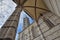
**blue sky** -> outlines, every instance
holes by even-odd
[[[23,23],[23,18],[28,17],[30,22],[30,24],[34,22],[34,20],[28,15],[23,11],[21,13],[19,22],[16,35],[16,40],[18,39],[18,33],[22,31]]]
[[[23,11],[22,10],[20,17],[19,23],[18,27],[19,27],[18,30],[22,30],[21,28],[23,28],[19,26],[24,26],[23,25],[23,18],[28,17],[30,22],[30,25],[34,20],[32,18]],[[21,31],[17,31],[19,32]]]
[[[16,6],[18,6],[11,0],[0,0],[0,29],[6,21],[10,16],[11,14],[12,16],[13,11],[14,11]],[[24,9],[21,13],[21,14],[18,26],[16,36],[16,40],[17,40],[18,36],[18,33],[22,31],[23,23],[23,19],[24,17],[28,17],[31,24],[34,20],[29,17],[24,11]]]

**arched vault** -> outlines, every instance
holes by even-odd
[[[50,12],[50,10],[48,9],[43,1],[44,0],[13,0],[19,7],[20,5],[22,9],[26,11],[29,15],[37,21],[38,21],[39,17],[41,13]]]

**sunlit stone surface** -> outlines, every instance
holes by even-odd
[[[2,26],[9,17],[13,12],[14,11],[16,6],[18,6],[11,0],[0,0],[0,29]]]

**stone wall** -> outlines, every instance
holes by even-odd
[[[42,18],[41,17],[39,21],[40,27],[44,36],[46,40],[60,40],[60,17],[59,17],[56,15],[52,13],[47,13],[43,15],[45,16],[43,17],[45,17],[51,21],[54,25],[51,29],[50,26],[49,26],[44,22]]]
[[[53,27],[48,26],[48,24],[44,20],[42,17],[40,17],[38,22],[40,26],[37,26],[36,22],[35,22],[20,33],[19,33],[19,36],[21,36],[21,34],[24,35],[24,36],[23,36],[24,38],[22,38],[23,40],[60,40],[60,19],[59,19],[60,17],[57,16],[58,16],[52,13],[45,13],[43,16],[48,19],[50,20],[50,24],[49,25],[51,25],[52,22],[52,25],[55,25]],[[21,40],[21,37],[18,39]],[[24,34],[22,34],[23,32]],[[26,37],[24,37],[24,36],[26,36]],[[49,22],[49,21],[48,21]],[[26,34],[25,33],[26,33]],[[24,34],[25,34],[25,35]],[[25,39],[24,39],[25,38]]]

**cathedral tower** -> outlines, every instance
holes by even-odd
[[[26,16],[23,20],[23,30],[30,25],[29,18],[27,17]]]

